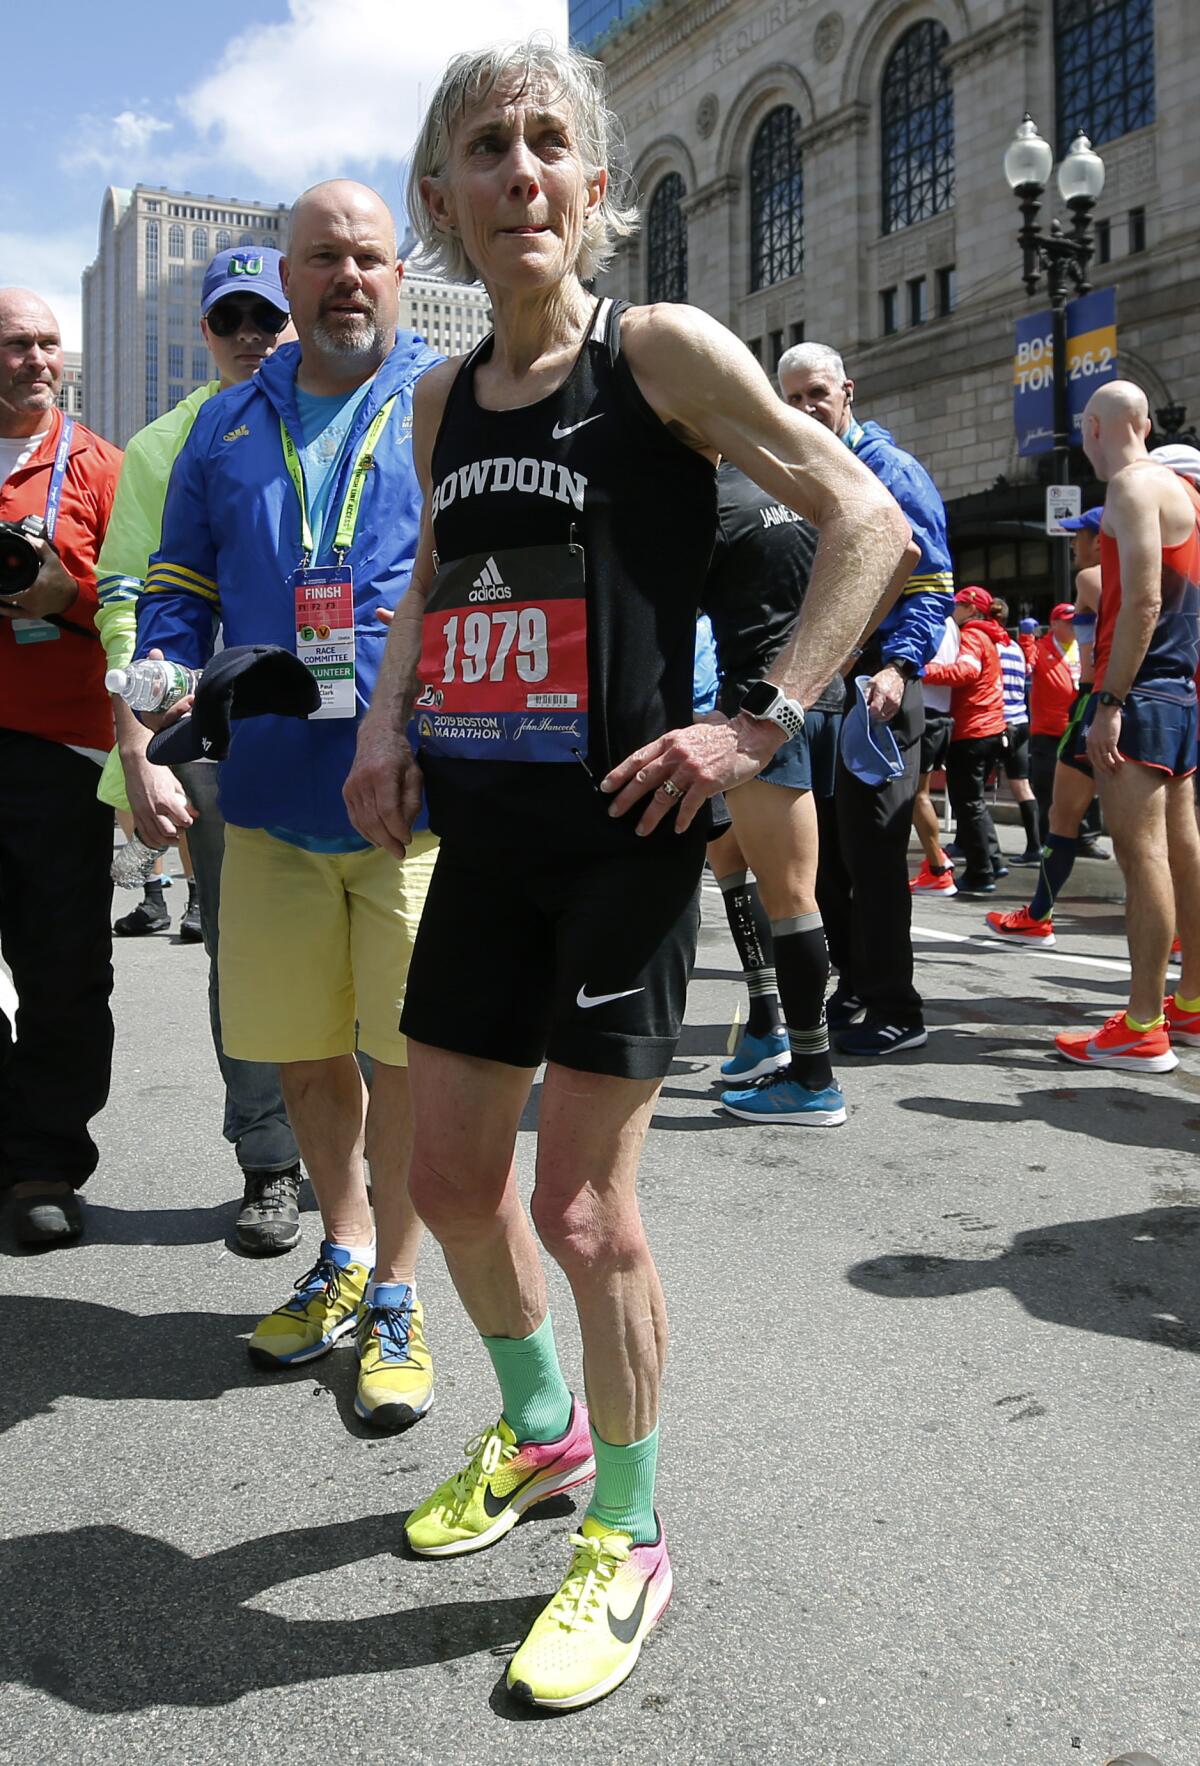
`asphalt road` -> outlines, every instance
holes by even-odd
[[[281,1300],[320,1236],[310,1212],[302,1249],[277,1262],[245,1261],[227,1246],[236,1167],[219,1134],[221,1094],[205,1026],[203,953],[165,939],[117,945],[117,1061],[84,1245],[46,1255],[4,1254],[0,1304],[0,1760],[26,1762],[522,1761],[792,1762],[816,1766],[1089,1766],[1136,1745],[1174,1766],[1200,1761],[1197,1450],[1200,1051],[1162,1078],[1086,1073],[1055,1062],[1051,1031],[1099,1020],[1121,1000],[1123,967],[1115,865],[1080,867],[1089,896],[1061,916],[1057,952],[1015,952],[978,939],[982,904],[919,901],[919,972],[932,1032],[928,1049],[873,1066],[842,1064],[851,1121],[832,1132],[738,1125],[714,1108],[714,1079],[740,989],[717,895],[706,891],[703,945],[684,1037],[644,1160],[643,1201],[673,1317],[659,1494],[676,1572],[676,1598],[631,1681],[604,1704],[567,1718],[530,1718],[503,1694],[505,1659],[565,1567],[570,1502],[533,1514],[494,1552],[438,1565],[404,1557],[400,1522],[496,1408],[488,1369],[431,1247],[420,1278],[440,1385],[432,1415],[401,1440],[370,1440],[352,1418],[352,1353],[273,1379],[251,1367],[243,1341],[258,1315]],[[552,1279],[559,1337],[572,1378],[579,1362],[562,1281]]]

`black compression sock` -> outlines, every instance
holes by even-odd
[[[1038,807],[1035,799],[1019,801],[1018,806],[1025,833],[1027,853],[1034,853],[1040,848]]]
[[[748,873],[744,870],[728,874],[720,883],[728,922],[747,983],[749,995],[748,1032],[762,1038],[780,1025],[782,1017],[773,958],[770,924],[763,908],[756,883],[748,879]]]
[[[1079,840],[1049,833],[1043,848],[1040,876],[1029,909],[1032,918],[1041,920],[1050,916],[1060,892],[1071,874],[1078,847]]]
[[[771,922],[777,974],[791,1051],[791,1064],[787,1075],[811,1090],[821,1090],[833,1083],[828,1031],[825,1018],[825,993],[831,966],[820,913],[811,913]]]

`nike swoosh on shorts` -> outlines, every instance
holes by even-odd
[[[576,1004],[581,1009],[588,1009],[638,994],[645,991],[644,987],[598,996],[588,996],[585,989],[582,985],[577,995]]]

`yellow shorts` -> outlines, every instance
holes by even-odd
[[[437,855],[437,839],[429,833],[416,836],[403,863],[378,848],[346,854],[315,854],[260,831],[227,824],[221,883],[219,970],[222,1037],[226,1053],[238,1059],[276,1063],[326,1059],[360,1050],[389,1065],[407,1066],[406,1040],[398,1030],[413,943]]]

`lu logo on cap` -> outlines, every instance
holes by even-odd
[[[246,257],[234,256],[229,263],[228,268],[230,275],[243,275],[252,277],[261,275],[263,268],[263,260],[261,256]]]

